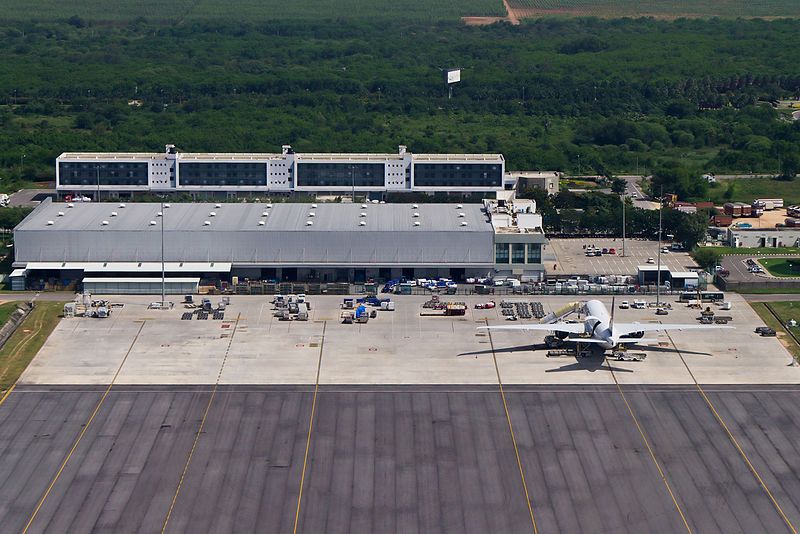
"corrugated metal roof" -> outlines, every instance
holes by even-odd
[[[88,273],[140,272],[160,273],[162,266],[161,262],[51,262],[28,262],[25,269],[32,270],[82,270]],[[201,273],[222,272],[231,272],[231,262],[164,262],[165,272],[197,272]]]
[[[47,203],[42,204],[15,229],[20,230],[108,232],[125,231],[160,232],[162,220],[166,231],[246,231],[259,232],[282,231],[324,232],[328,231],[369,232],[424,231],[473,232],[493,232],[492,227],[480,204],[465,204],[460,207],[454,204],[420,204],[415,208],[410,204],[349,204],[327,203],[312,204],[280,203],[271,205],[264,203],[171,203],[163,209],[163,217],[158,215],[162,208],[159,203],[127,203],[124,208],[118,203],[76,203],[71,207],[64,203]]]

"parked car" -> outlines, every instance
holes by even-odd
[[[468,284],[473,284],[477,283],[477,279],[473,277],[469,277],[464,281]]]
[[[628,301],[622,301],[619,306],[620,309],[629,309],[630,307],[630,305]]]
[[[615,255],[616,253],[616,249],[614,248],[610,248],[608,253],[612,255]]]
[[[770,328],[766,328],[766,329],[761,331],[760,335],[763,337],[774,337],[776,336],[776,332],[774,329]]]
[[[609,252],[608,248],[603,248],[602,250],[602,254],[608,254]]]
[[[651,258],[648,258],[646,263],[649,264],[654,264],[655,262],[654,258],[650,257]]]
[[[658,308],[655,313],[657,315],[668,315],[668,311],[664,308]]]

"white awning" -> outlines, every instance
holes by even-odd
[[[81,270],[87,273],[115,273],[126,272],[149,273],[160,273],[163,265],[159,262],[30,262],[24,267],[28,270]],[[228,262],[165,262],[164,267],[165,271],[171,273],[191,272],[204,273],[226,273],[230,272],[232,264]]]
[[[23,277],[26,276],[27,270],[25,269],[15,269],[10,273],[9,278],[19,277]]]

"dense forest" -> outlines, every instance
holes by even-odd
[[[504,152],[509,169],[552,169],[575,173],[619,174],[629,172],[759,172],[794,175],[800,150],[800,123],[792,121],[788,110],[776,110],[770,102],[800,96],[800,20],[765,20],[541,19],[514,26],[503,23],[474,28],[455,22],[423,23],[376,21],[288,21],[257,23],[195,22],[164,26],[141,18],[129,23],[100,24],[74,17],[60,22],[20,22],[0,27],[0,181],[8,188],[20,182],[52,179],[54,158],[64,150],[160,151],[167,142],[187,151],[275,151],[288,142],[299,151],[394,151],[399,143],[416,152]],[[462,80],[449,100],[440,68],[463,67]]]

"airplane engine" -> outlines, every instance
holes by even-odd
[[[569,333],[567,332],[559,331],[555,331],[554,333],[556,337],[562,340],[566,339],[568,337]]]
[[[644,334],[643,330],[638,332],[633,332],[620,336],[622,338],[634,338],[638,339],[639,338],[643,338]]]
[[[601,321],[597,317],[591,316],[587,316],[585,320],[586,334],[591,336],[597,328]]]

